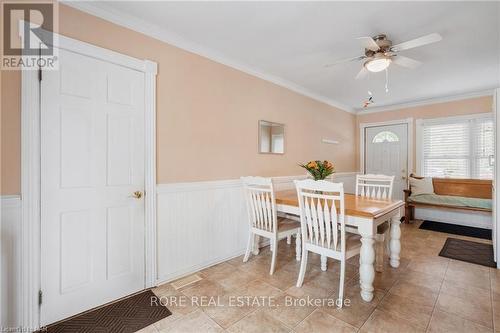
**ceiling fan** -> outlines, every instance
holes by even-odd
[[[373,37],[361,37],[356,39],[361,41],[362,45],[365,49],[364,55],[340,60],[324,66],[329,67],[343,63],[353,61],[365,60],[362,68],[354,78],[359,79],[366,77],[369,72],[379,72],[385,70],[392,63],[401,66],[413,69],[419,66],[421,62],[398,54],[399,52],[437,42],[443,39],[439,33],[433,33],[408,41],[394,45],[392,43],[385,34],[380,34]]]

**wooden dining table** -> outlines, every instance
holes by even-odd
[[[352,194],[345,194],[345,220],[346,226],[356,228],[361,237],[360,261],[359,270],[360,278],[361,296],[364,301],[370,302],[373,298],[375,271],[374,267],[375,257],[375,253],[374,244],[378,226],[386,221],[390,221],[390,239],[389,243],[390,253],[390,265],[395,268],[399,267],[400,261],[400,248],[401,250],[400,237],[401,233],[400,228],[401,209],[404,205],[403,200],[380,200],[363,197]],[[278,212],[294,215],[300,215],[299,210],[298,196],[295,190],[276,191],[275,198]],[[321,257],[321,269],[325,271],[327,268],[327,257]]]

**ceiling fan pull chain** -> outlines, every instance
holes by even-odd
[[[386,76],[385,89],[386,93],[390,92],[389,91],[388,84],[388,70],[386,67],[385,72]]]

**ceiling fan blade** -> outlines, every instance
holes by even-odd
[[[368,49],[374,51],[378,51],[380,48],[373,38],[371,37],[358,37],[357,39],[361,41],[362,46],[366,49]]]
[[[364,78],[369,74],[369,71],[363,66],[356,76],[355,78],[356,80]]]
[[[397,55],[392,58],[392,62],[400,66],[405,67],[412,69],[416,68],[422,64],[420,61],[414,60],[414,59],[398,55]]]
[[[324,65],[324,67],[331,67],[340,64],[348,62],[361,60],[367,57],[364,55],[360,56],[359,56],[351,58],[343,59],[335,61],[335,62]]]
[[[426,35],[409,41],[405,42],[392,46],[390,50],[394,52],[397,52],[429,44],[437,42],[442,40],[442,36],[440,34],[436,33],[431,33],[433,34]]]

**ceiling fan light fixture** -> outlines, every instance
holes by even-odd
[[[364,65],[367,70],[371,72],[379,72],[385,70],[390,65],[391,61],[391,59],[386,57],[380,57],[378,58],[372,59],[366,62]]]

